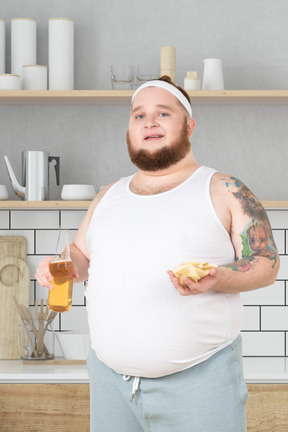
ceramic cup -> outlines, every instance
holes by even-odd
[[[5,185],[0,185],[0,200],[7,200],[8,198],[8,193],[7,189]]]
[[[20,90],[21,88],[21,82],[20,75],[14,74],[0,74],[0,90]]]
[[[23,65],[22,80],[22,88],[25,90],[47,90],[47,66],[41,65]]]

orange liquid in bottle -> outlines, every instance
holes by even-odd
[[[50,263],[49,268],[53,279],[51,282],[53,286],[53,289],[49,290],[48,301],[48,307],[52,310],[56,312],[65,312],[70,310],[72,305],[73,276],[73,266],[72,261],[64,260],[59,259]]]

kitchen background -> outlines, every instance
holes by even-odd
[[[80,1],[30,0],[1,0],[1,17],[6,21],[6,72],[10,72],[10,19],[16,17],[31,17],[37,20],[37,63],[48,65],[48,19],[56,16],[72,18],[75,22],[75,89],[111,89],[110,64],[124,64],[153,63],[160,66],[160,47],[170,45],[176,47],[176,80],[181,86],[187,70],[196,70],[202,78],[204,58],[221,58],[223,62],[225,89],[288,89],[288,3],[284,0],[272,3],[268,0],[217,0],[165,0],[140,2],[135,0]],[[0,106],[0,144],[2,150],[0,160],[0,184],[7,184],[10,199],[17,199],[10,185],[3,155],[7,154],[20,180],[21,150],[45,150],[54,156],[60,156],[60,186],[56,186],[55,177],[51,171],[50,199],[59,199],[63,183],[92,183],[98,191],[100,186],[136,171],[127,157],[125,136],[129,114],[129,106]],[[239,177],[262,200],[287,200],[288,172],[287,168],[288,106],[267,106],[193,106],[193,115],[196,120],[196,127],[191,140],[197,162]],[[288,261],[287,231],[288,227],[288,210],[269,210],[269,215],[281,257],[281,268],[277,282],[273,286],[243,295],[245,310],[243,329],[244,356],[287,356],[286,343],[288,324],[288,301],[287,297]],[[31,288],[30,305],[34,304],[35,296],[46,298],[47,294],[34,280],[35,269],[39,260],[45,255],[54,253],[58,226],[62,223],[76,231],[86,210],[0,210],[0,234],[24,235],[28,242],[28,262],[31,273]],[[62,315],[57,324],[59,328],[88,331],[83,284],[74,288],[73,308],[70,312]]]

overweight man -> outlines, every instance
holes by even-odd
[[[241,330],[243,309],[240,293],[273,284],[279,268],[279,258],[267,216],[260,202],[250,190],[238,179],[197,163],[193,155],[190,140],[195,124],[188,94],[166,77],[141,85],[133,95],[127,138],[129,156],[137,168],[136,173],[106,186],[94,199],[85,216],[71,246],[71,255],[74,266],[74,275],[79,282],[88,279],[86,293],[91,342],[91,350],[87,361],[90,381],[91,432],[246,432],[245,408],[247,393],[242,371]],[[189,277],[179,279],[173,271],[177,266],[190,261],[215,265],[208,274],[197,281]],[[52,288],[49,264],[52,257],[46,257],[39,265],[36,276],[41,285]]]

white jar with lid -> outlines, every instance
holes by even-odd
[[[200,90],[201,88],[201,82],[199,77],[198,76],[197,71],[189,71],[188,70],[187,75],[184,79],[184,89],[187,90]]]

